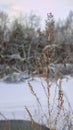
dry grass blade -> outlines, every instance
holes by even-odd
[[[34,121],[31,113],[25,105],[25,108],[33,124]]]
[[[2,117],[6,120],[7,120],[6,116],[0,112],[1,117]]]
[[[39,99],[37,95],[33,89],[32,84],[31,86],[30,82],[28,82],[28,85],[32,93],[35,97],[37,101],[40,106],[41,110],[43,113],[45,118],[47,119],[47,116],[44,111],[41,104]]]

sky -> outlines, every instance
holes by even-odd
[[[27,14],[31,12],[32,11],[37,15],[41,16],[42,19],[45,20],[47,15],[47,13],[48,13],[52,12],[54,16],[54,17],[57,21],[59,18],[63,20],[68,16],[70,10],[73,10],[73,0],[0,0],[0,10],[8,11],[6,12],[11,16],[15,16],[22,13],[23,14],[25,15],[27,12]]]

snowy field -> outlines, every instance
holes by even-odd
[[[39,120],[41,115],[40,108],[35,98],[32,94],[30,90],[28,85],[28,81],[26,80],[25,82],[17,83],[13,83],[9,84],[4,82],[0,82],[0,119],[29,119],[29,118],[28,114],[25,109],[25,105],[29,109],[32,114],[35,119],[36,117],[36,120]],[[42,105],[44,112],[47,113],[47,99],[42,86],[41,84],[41,80],[39,78],[35,78],[35,79],[30,81],[30,82],[32,85],[34,90],[38,96]],[[67,78],[69,79],[63,79],[62,81],[62,85],[63,91],[70,104],[71,109],[73,109],[73,78],[71,77]],[[53,99],[54,91],[56,85],[54,82],[52,85],[51,95],[51,99],[52,97]],[[46,82],[42,79],[43,84],[46,86],[45,83]]]

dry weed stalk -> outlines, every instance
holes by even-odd
[[[50,69],[50,64],[53,62],[55,54],[55,48],[54,48],[52,43],[52,39],[54,39],[53,33],[54,29],[54,25],[53,16],[50,12],[50,14],[48,14],[48,21],[50,21],[46,23],[46,31],[48,38],[48,43],[47,47],[44,48],[40,57],[37,57],[35,68],[35,70],[38,76],[40,77],[41,74],[43,78],[44,77],[46,81],[47,87],[47,94],[44,86],[42,83],[42,86],[47,97],[48,105],[48,126],[50,129],[51,130],[52,130],[52,122],[51,115],[52,117],[51,113],[51,109],[50,98],[51,84],[49,81],[50,77],[49,73]],[[29,83],[28,84],[30,89],[32,93],[35,97],[41,108],[42,112],[45,112],[43,110],[40,102],[39,99],[33,89],[32,85]],[[47,116],[44,114],[46,117],[47,120]]]
[[[58,120],[59,117],[62,109],[63,109],[63,105],[64,101],[63,97],[63,93],[62,89],[61,80],[59,81],[58,90],[58,101],[57,112],[55,120],[55,127],[54,125],[55,129],[57,128]]]
[[[42,86],[45,94],[47,98],[48,108],[48,115],[47,117],[43,110],[42,106],[39,99],[37,95],[33,89],[33,87],[29,81],[28,83],[29,87],[32,93],[35,97],[37,101],[41,108],[42,112],[43,112],[45,117],[46,117],[46,120],[48,117],[48,126],[50,129],[51,130],[57,130],[58,126],[59,118],[61,114],[61,111],[65,112],[64,111],[64,95],[62,89],[62,82],[60,78],[60,72],[58,67],[58,69],[55,73],[54,78],[56,81],[57,85],[56,83],[57,86],[54,93],[53,100],[53,104],[52,106],[54,107],[51,107],[51,101],[50,99],[51,95],[51,91],[52,83],[50,81],[50,71],[51,67],[50,66],[53,62],[56,55],[56,53],[55,46],[53,40],[54,42],[54,23],[53,16],[51,13],[47,15],[48,17],[48,21],[46,23],[46,31],[48,39],[48,44],[42,51],[41,55],[39,57],[38,56],[36,60],[35,71],[39,78],[40,76],[44,77],[45,80],[47,85],[47,93],[45,87],[41,81],[41,84]],[[54,120],[54,124],[53,126],[52,115],[54,109],[55,99],[57,95],[57,109],[55,113],[56,116]],[[63,61],[63,62],[64,63],[60,64],[60,68],[62,64],[65,64],[67,60],[67,56]],[[26,109],[30,117],[32,117],[30,113],[26,107]],[[57,83],[58,79],[60,79],[59,82],[58,84],[58,81]],[[70,124],[69,127],[70,129]],[[31,119],[32,121],[32,118]]]

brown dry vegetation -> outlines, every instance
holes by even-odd
[[[40,100],[37,95],[33,88],[32,84],[29,81],[28,84],[30,89],[33,95],[36,99],[40,107],[43,114],[46,119],[48,128],[50,128],[50,130],[72,130],[73,128],[72,110],[71,110],[70,106],[68,111],[65,107],[65,100],[66,102],[65,98],[66,98],[63,92],[62,87],[62,81],[59,69],[58,67],[57,72],[56,70],[55,74],[51,82],[50,83],[51,78],[50,80],[51,68],[52,70],[51,65],[52,64],[56,55],[56,46],[57,45],[53,44],[52,40],[54,39],[54,23],[53,16],[50,12],[50,14],[48,14],[48,20],[46,24],[46,30],[48,38],[48,45],[46,46],[45,47],[42,51],[41,56],[37,57],[36,61],[35,70],[36,73],[39,77],[41,80],[41,76],[45,78],[46,83],[44,87],[43,83],[41,83],[41,84],[47,97],[48,111],[48,115],[45,114],[47,113],[45,113],[41,104]],[[53,86],[52,87],[52,82],[55,81],[56,81],[56,88],[54,92],[54,95],[52,101],[53,99],[52,105],[51,102],[51,90]],[[33,119],[32,114],[26,106],[26,111],[27,111],[32,122],[33,120],[33,123],[35,119]],[[61,65],[66,63],[67,61],[67,56],[65,56],[61,64],[60,63],[60,67]],[[47,88],[47,93],[45,89],[45,88]],[[54,101],[57,100],[56,102]],[[49,48],[50,46],[50,50]]]

